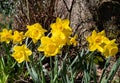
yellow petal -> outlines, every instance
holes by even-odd
[[[96,37],[97,33],[94,29],[93,31],[92,34],[91,38],[92,36],[92,39]]]
[[[99,31],[98,35],[105,36],[105,30],[104,30],[100,32]]]
[[[95,51],[96,50],[98,46],[96,45],[93,45],[89,46],[89,48],[90,51]]]
[[[101,51],[99,52],[103,53],[104,48],[103,48],[100,46],[97,47],[98,51]]]

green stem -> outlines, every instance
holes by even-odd
[[[42,78],[42,83],[46,83],[45,78],[43,71],[42,64],[42,56],[40,54],[40,67]],[[43,57],[44,57],[44,56],[43,55]]]
[[[53,83],[53,73],[52,62],[52,57],[50,57],[50,64],[51,72],[51,76],[50,83]]]
[[[55,56],[55,63],[54,74],[54,78],[53,82],[56,83],[58,83],[58,58],[59,57]]]

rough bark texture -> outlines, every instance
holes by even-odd
[[[101,31],[101,30],[105,29],[108,37],[113,38],[118,38],[120,30],[119,28],[120,26],[120,5],[119,0],[48,0],[21,0],[19,1],[14,1],[15,7],[14,5],[15,10],[14,15],[14,24],[13,24],[15,28],[21,30],[25,30],[26,24],[32,24],[36,22],[38,22],[42,24],[44,28],[49,29],[49,27],[50,23],[55,22],[56,17],[61,17],[59,18],[65,19],[65,18],[70,20],[70,25],[73,29],[73,34],[77,33],[79,38],[78,37],[79,43],[79,47],[82,48],[86,48],[86,37],[91,34],[91,32],[93,29]]]

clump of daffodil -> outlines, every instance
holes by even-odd
[[[14,46],[13,49],[14,53],[13,51],[12,57],[14,57],[14,58],[18,63],[22,63],[24,61],[30,61],[29,58],[29,57],[32,53],[30,49],[27,48],[25,44],[21,45],[23,46]]]
[[[100,52],[106,57],[110,56],[114,56],[118,51],[118,48],[116,42],[115,44],[115,40],[111,40],[111,41],[106,37],[105,32],[104,30],[98,33],[94,30],[95,31],[93,31],[91,36],[87,37],[87,41],[89,42],[89,50],[92,51],[98,50]]]
[[[69,20],[68,19],[62,20],[59,18],[57,18],[55,23],[53,23],[50,25],[51,29],[51,32],[50,32],[52,36],[51,37],[47,37],[46,35],[46,37],[42,37],[41,40],[41,44],[38,48],[38,51],[43,51],[46,57],[58,55],[56,54],[60,53],[61,48],[66,45],[72,45],[72,43],[75,47],[77,43],[76,38],[78,36],[70,37],[72,33],[72,30],[70,26],[69,25]]]
[[[10,41],[11,41],[12,35],[12,30],[3,29],[1,33],[0,31],[0,42],[6,42],[8,45]]]
[[[46,30],[42,28],[42,26],[38,23],[36,23],[32,25],[27,25],[27,29],[28,29],[26,33],[25,34],[26,37],[29,37],[33,39],[31,40],[35,43],[40,39],[41,39],[42,36],[43,38],[45,31],[46,33]]]
[[[12,37],[13,42],[14,44],[18,43],[22,44],[22,40],[25,38],[23,32],[14,31],[14,33]]]

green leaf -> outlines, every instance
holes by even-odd
[[[110,83],[113,79],[117,71],[120,66],[120,57],[115,63],[112,68],[111,71],[108,76],[107,81],[108,82],[109,81]]]
[[[31,65],[31,69],[29,66],[27,62],[26,63],[26,64],[28,71],[29,72],[31,77],[32,77],[35,82],[35,83],[39,83],[40,81],[40,79],[38,79],[38,75],[33,67]]]
[[[102,83],[103,80],[105,80],[106,74],[105,72],[110,63],[110,58],[112,57],[108,57],[108,58],[104,66],[102,74],[100,78],[100,83]]]

